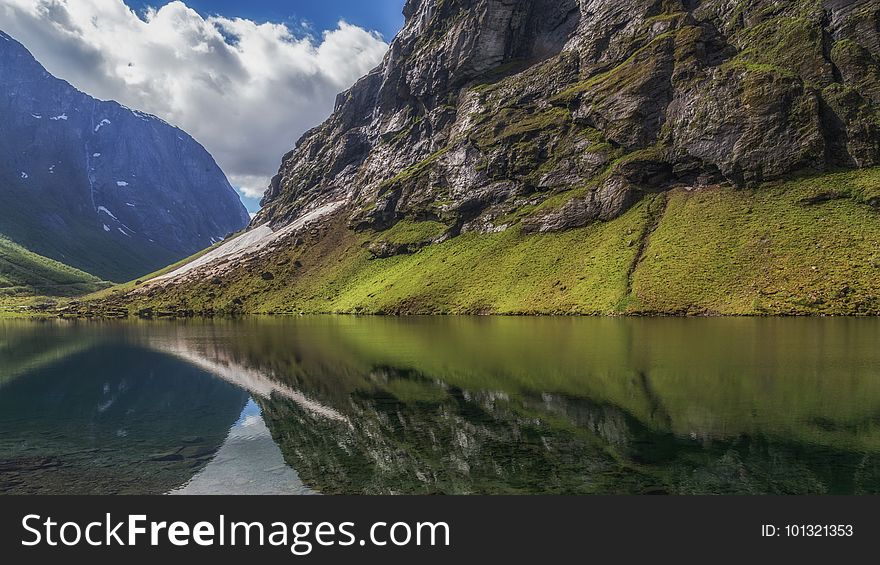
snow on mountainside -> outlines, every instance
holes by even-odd
[[[113,281],[129,280],[193,254],[247,225],[250,218],[231,185],[210,154],[186,133],[155,117],[113,102],[96,100],[48,73],[21,44],[0,31],[0,175],[0,232],[35,252]]]

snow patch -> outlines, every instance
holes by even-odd
[[[118,187],[125,187],[129,185],[129,183],[125,181],[116,181],[117,188]]]
[[[313,398],[307,396],[301,392],[269,378],[263,373],[246,367],[231,359],[218,355],[212,359],[206,353],[179,339],[152,339],[152,343],[164,352],[169,353],[198,367],[259,397],[270,398],[277,395],[287,398],[314,415],[322,418],[347,424],[350,428],[354,425],[345,415]]]
[[[131,207],[136,207],[136,205],[132,203],[128,203],[127,201],[126,206]]]
[[[104,231],[106,232],[110,232],[111,230],[105,223],[103,226]]]
[[[103,126],[112,124],[111,123],[111,121],[107,119],[103,119],[95,126],[94,131],[96,134]]]
[[[25,172],[23,171],[20,173],[21,179],[28,179],[29,177],[29,175]]]
[[[301,216],[290,224],[276,231],[264,224],[245,233],[223,244],[195,260],[167,274],[155,278],[150,282],[173,279],[222,259],[231,259],[248,254],[258,253],[273,243],[297,231],[307,224],[335,211],[345,204],[345,201],[335,201],[316,208]]]
[[[65,112],[60,115],[49,118],[53,121],[58,121],[60,120],[67,121],[68,117]]]
[[[48,168],[49,175],[50,174],[54,174],[56,165],[54,164]]]
[[[36,119],[42,119],[42,115],[32,114],[31,115],[32,117]]]
[[[127,237],[132,237],[122,228],[117,228],[119,232],[126,236]]]
[[[108,215],[115,220],[118,221],[118,218],[104,206],[98,206],[97,210],[98,212],[102,212]]]
[[[93,153],[92,157],[95,158],[101,157],[101,153]]]

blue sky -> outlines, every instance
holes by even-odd
[[[317,32],[334,28],[340,19],[369,30],[380,32],[387,42],[393,38],[403,24],[402,10],[405,0],[185,0],[185,4],[206,16],[219,14],[228,17],[239,17],[261,22],[286,22],[292,27],[297,27],[304,21],[312,24]],[[127,4],[138,11],[147,6],[158,7],[169,2],[166,0],[126,0]]]

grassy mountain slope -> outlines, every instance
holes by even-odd
[[[559,233],[525,234],[517,227],[495,234],[465,234],[441,243],[428,244],[409,254],[377,259],[369,249],[386,242],[420,245],[435,236],[434,222],[410,222],[385,232],[352,232],[342,217],[311,233],[298,245],[283,246],[271,254],[246,262],[218,277],[196,283],[148,285],[141,291],[81,307],[96,309],[125,306],[132,314],[149,308],[157,312],[196,314],[270,313],[344,313],[653,314],[729,315],[764,314],[880,314],[880,212],[875,208],[880,192],[880,168],[804,178],[740,190],[722,186],[691,191],[680,189],[646,197],[617,219]]]
[[[140,265],[142,269],[156,270],[157,266],[174,262],[176,255],[153,244],[147,245],[149,251],[129,248],[119,240],[107,237],[105,232],[94,231],[94,219],[70,220],[65,227],[66,237],[59,237],[47,232],[31,211],[37,206],[29,207],[28,201],[33,202],[41,197],[37,194],[13,195],[0,193],[0,206],[3,210],[3,233],[21,243],[25,248],[38,250],[39,254],[64,263],[75,263],[78,269],[90,273],[98,273],[110,280],[120,282],[132,277],[132,265]],[[50,218],[61,213],[65,203],[43,202],[40,206]],[[95,253],[96,248],[103,252]]]
[[[200,269],[116,293],[92,308],[168,315],[279,312],[574,314],[880,314],[880,31],[880,8],[873,0],[744,0],[587,2],[571,0],[446,0],[409,3],[407,22],[382,65],[339,96],[331,118],[305,134],[285,157],[251,226],[288,229],[328,206],[335,210],[257,255],[224,257]]]
[[[93,292],[108,285],[96,277],[53,260],[36,254],[13,242],[0,236],[0,297],[23,295],[69,296]]]

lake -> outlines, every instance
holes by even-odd
[[[10,494],[701,494],[880,494],[880,320],[871,318],[760,319],[415,317],[399,318],[329,316],[228,321],[112,322],[0,321],[0,492]]]

